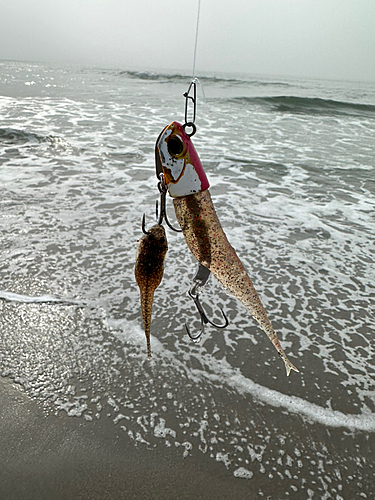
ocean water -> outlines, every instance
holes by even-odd
[[[250,275],[285,350],[300,372],[286,378],[284,366],[270,342],[241,304],[226,294],[212,277],[201,295],[209,316],[218,320],[223,307],[231,323],[224,331],[208,327],[200,344],[193,344],[183,327],[199,328],[197,313],[187,292],[197,267],[181,235],[167,230],[169,248],[163,281],[155,293],[151,331],[152,361],[147,360],[138,289],[133,274],[137,239],[141,238],[141,217],[145,213],[147,226],[153,224],[157,194],[153,147],[160,131],[173,120],[184,120],[184,98],[190,79],[188,74],[10,62],[0,63],[0,326],[0,374],[14,381],[49,414],[64,413],[88,423],[106,419],[113,422],[113,430],[138,447],[180,450],[181,460],[204,456],[223,465],[239,481],[248,481],[249,492],[271,500],[372,498],[375,457],[374,259],[375,241],[375,86],[370,83],[277,78],[243,75],[199,75],[197,132],[193,140],[209,178],[212,198],[224,229]],[[169,218],[175,220],[169,199]]]

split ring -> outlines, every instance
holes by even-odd
[[[196,132],[196,127],[194,123],[192,122],[187,122],[189,123],[185,123],[182,127],[186,134],[189,138],[193,136]],[[190,134],[185,131],[186,127],[192,128],[192,132]]]

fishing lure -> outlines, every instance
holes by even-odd
[[[161,282],[163,276],[164,266],[164,262],[168,247],[165,231],[162,225],[156,224],[147,231],[145,229],[144,218],[142,224],[142,229],[145,234],[138,242],[135,269],[135,278],[140,290],[142,317],[146,337],[148,358],[151,358],[151,348],[150,335],[152,307],[154,292]]]
[[[218,281],[244,305],[259,324],[262,329],[267,335],[285,364],[288,377],[291,370],[299,371],[288,359],[268,318],[265,310],[253,285],[243,265],[227,239],[216,213],[209,191],[209,183],[197,153],[190,138],[195,132],[195,127],[192,122],[182,125],[177,122],[172,122],[160,134],[156,144],[156,169],[158,174],[163,173],[165,183],[169,193],[172,198],[177,219],[188,247],[198,262],[211,271]],[[192,126],[194,131],[189,134],[185,129]]]

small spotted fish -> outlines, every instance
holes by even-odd
[[[161,282],[163,276],[164,266],[164,262],[168,247],[165,231],[162,225],[157,224],[152,227],[145,234],[138,242],[135,269],[135,278],[140,290],[142,317],[146,337],[148,358],[152,357],[151,356],[150,329],[151,323],[152,308],[154,292]]]
[[[169,193],[172,197],[176,215],[178,221],[189,249],[198,261],[212,272],[219,282],[245,306],[267,335],[285,364],[288,377],[291,370],[299,371],[288,359],[270,322],[258,295],[244,267],[233,248],[228,241],[218,218],[208,190],[209,184],[198,155],[195,150],[189,135],[185,132],[185,126],[173,121],[161,133],[156,144],[156,160],[163,172]]]

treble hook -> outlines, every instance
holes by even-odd
[[[172,230],[176,232],[182,232],[182,230],[174,228],[169,221],[167,214],[166,207],[166,200],[167,188],[163,172],[162,174],[161,172],[158,176],[159,180],[158,184],[158,188],[160,193],[160,215],[159,212],[158,205],[158,201],[156,201],[156,214],[157,224],[161,225],[164,219],[168,227]],[[145,227],[145,213],[142,219],[142,230],[144,234],[149,234]]]
[[[166,208],[166,201],[167,187],[163,172],[159,176],[158,188],[160,193],[160,214],[158,218],[158,202],[156,202],[156,216],[158,220],[158,224],[162,224],[163,218],[170,229],[176,232],[181,232],[183,230],[174,228],[171,224],[168,219]]]
[[[201,264],[199,264],[198,270],[193,280],[193,284],[188,292],[189,296],[193,299],[201,318],[201,329],[197,335],[193,336],[190,331],[186,323],[185,322],[185,327],[188,335],[195,343],[199,342],[204,332],[204,328],[206,324],[210,324],[216,328],[223,329],[227,327],[229,323],[228,319],[223,310],[221,309],[222,315],[225,321],[222,325],[217,324],[210,320],[208,318],[199,299],[200,290],[205,284],[209,278],[210,272],[206,267]]]

